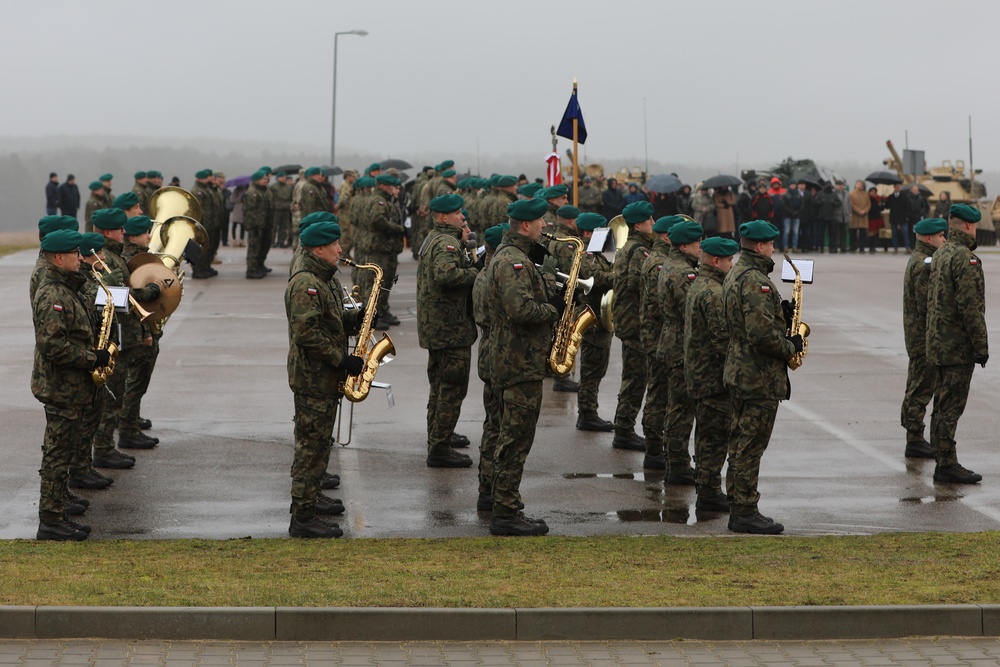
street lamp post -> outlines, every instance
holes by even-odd
[[[331,141],[330,166],[335,166],[335,152],[336,108],[337,58],[338,39],[340,35],[351,35],[368,36],[368,31],[361,29],[356,29],[351,31],[335,32],[334,37],[333,79],[332,114]]]

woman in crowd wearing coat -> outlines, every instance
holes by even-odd
[[[868,216],[871,206],[871,200],[862,180],[858,180],[849,196],[850,215],[851,252],[864,252],[869,222]]]
[[[869,249],[871,253],[875,253],[877,249],[876,245],[879,239],[879,232],[883,229],[885,224],[882,214],[884,208],[882,199],[877,192],[877,188],[873,186],[868,189],[868,194],[870,203],[870,207],[868,213],[868,235]],[[885,237],[882,241],[882,245],[884,252],[888,252],[889,239]]]
[[[721,187],[715,190],[714,197],[714,203],[716,211],[717,226],[715,235],[721,236],[726,238],[733,239],[735,232],[735,214],[734,209],[737,199],[735,193],[731,191],[728,187]]]

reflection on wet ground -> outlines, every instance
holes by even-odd
[[[616,479],[642,481],[651,480],[661,481],[663,477],[662,472],[656,474],[648,475],[642,472],[635,473],[563,473],[564,479]]]

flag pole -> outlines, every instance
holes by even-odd
[[[573,205],[578,207],[578,186],[580,179],[578,169],[578,120],[574,115],[573,122],[573,172],[574,176],[573,191]],[[574,76],[573,85],[573,96],[576,97],[577,93],[577,81]]]

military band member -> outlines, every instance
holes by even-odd
[[[358,172],[353,169],[346,169],[343,175],[343,182],[340,187],[336,213],[342,230],[342,236],[340,240],[344,257],[352,257],[353,238],[351,209],[354,192],[353,184],[358,178]]]
[[[569,190],[565,184],[557,184],[540,191],[535,195],[546,201],[548,207],[544,217],[547,227],[546,232],[550,233],[557,226],[557,212],[559,208],[568,204],[568,198]]]
[[[975,255],[977,222],[982,218],[979,210],[966,204],[955,204],[949,208],[949,230],[947,240],[932,257],[928,291],[926,354],[928,364],[934,368],[934,404],[931,420],[931,446],[935,451],[937,463],[933,478],[935,482],[972,484],[981,481],[982,477],[958,463],[955,436],[958,422],[965,409],[975,363],[985,367],[989,357],[987,328],[985,320],[985,283],[981,260]]]
[[[142,215],[139,197],[134,192],[130,191],[117,196],[112,203],[112,208],[123,210],[128,218],[134,217]]]
[[[203,169],[195,173],[195,182],[190,191],[198,200],[202,210],[202,217],[201,222],[209,237],[208,246],[197,262],[192,273],[192,278],[199,279],[207,279],[218,275],[218,271],[212,267],[212,261],[214,257],[213,247],[217,249],[221,231],[218,227],[219,213],[216,209],[216,199],[212,190],[211,180],[215,177],[211,169]]]
[[[103,188],[104,207],[111,207],[114,197],[112,194],[112,185],[113,175],[109,173],[105,173],[97,179],[103,184]]]
[[[561,238],[570,238],[574,240],[569,243],[551,240],[546,244],[551,254],[556,257],[560,270],[568,275],[572,266],[577,249],[583,247],[583,242],[575,224],[580,212],[575,206],[563,205],[556,210],[555,223],[548,233]],[[570,375],[555,378],[552,387],[553,391],[574,393],[579,391],[580,385],[572,378],[572,370]],[[584,268],[581,261],[581,270],[578,277],[585,280],[590,277]],[[578,310],[583,311],[582,305]]]
[[[291,474],[291,518],[288,532],[293,537],[340,537],[344,533],[336,523],[328,523],[317,516],[343,514],[343,503],[320,492],[331,452],[333,429],[342,395],[341,386],[347,376],[360,374],[364,365],[363,358],[347,353],[348,336],[356,330],[359,311],[344,312],[342,292],[335,275],[341,252],[339,244],[340,230],[336,222],[321,221],[310,224],[300,232],[301,256],[297,269],[290,279],[284,296],[289,336],[288,371],[289,385],[294,395],[295,415],[295,451]]]
[[[728,494],[722,491],[721,471],[726,458],[732,424],[732,400],[723,382],[724,369],[729,340],[723,303],[723,280],[733,265],[733,257],[739,250],[738,242],[721,237],[711,237],[701,241],[699,271],[687,294],[685,301],[683,339],[684,373],[688,391],[694,403],[694,414],[696,422],[694,456],[696,464],[695,482],[697,495],[696,510],[705,511],[729,512]],[[731,467],[726,486],[732,492]]]
[[[79,222],[71,216],[55,215],[48,215],[40,218],[38,225],[39,241],[43,240],[48,234],[58,230],[64,230],[79,231]],[[40,248],[39,255],[29,281],[29,300],[33,302],[38,287],[49,265],[44,252]]]
[[[517,180],[515,176],[509,175],[497,175],[487,180],[490,188],[489,192],[485,194],[479,208],[481,224],[487,228],[506,223],[508,219],[507,212],[507,206],[518,199],[515,192]]]
[[[147,201],[148,201],[147,182],[147,171],[138,171],[134,173],[134,184],[131,191],[137,196],[140,206],[141,214],[148,214]]]
[[[405,230],[399,217],[399,210],[395,203],[400,185],[399,179],[389,174],[380,174],[375,180],[374,196],[359,199],[359,205],[356,209],[357,242],[360,255],[366,263],[377,264],[383,270],[382,283],[377,299],[377,318],[374,326],[378,330],[387,330],[393,320],[398,323],[398,318],[389,317],[389,293],[395,279],[399,253],[402,249],[402,241]],[[358,280],[365,302],[369,298],[375,277],[372,271],[359,271]]]
[[[516,195],[517,199],[533,199],[538,192],[545,189],[544,184],[537,182],[531,182],[516,187]]]
[[[905,344],[909,360],[906,387],[901,410],[901,424],[906,431],[906,445],[904,455],[909,458],[935,458],[935,451],[924,437],[926,408],[933,397],[933,381],[934,369],[928,365],[926,355],[928,287],[932,256],[944,243],[948,222],[939,218],[927,218],[914,225],[916,243],[905,270],[903,288],[903,315]]]
[[[734,428],[730,460],[733,481],[729,529],[738,533],[780,534],[784,526],[759,513],[758,485],[760,462],[771,436],[779,402],[791,396],[786,362],[803,349],[802,338],[797,334],[789,338],[781,299],[775,284],[767,277],[773,269],[774,240],[781,233],[773,224],[759,219],[740,225],[742,254],[723,282],[723,298],[729,341],[723,376],[724,384],[733,398]]]
[[[248,236],[246,262],[246,279],[262,279],[268,274],[264,262],[270,246],[270,240],[274,234],[272,221],[274,212],[272,195],[268,187],[270,176],[260,169],[251,176],[251,184],[244,196],[243,203],[244,227]]]
[[[104,185],[99,181],[90,182],[89,188],[91,193],[85,207],[85,232],[93,232],[92,216],[95,211],[106,207],[104,195]]]
[[[604,378],[609,364],[612,334],[599,322],[585,330],[580,349],[580,380],[577,401],[578,407],[577,430],[608,432],[615,430],[613,422],[600,418],[598,410],[599,406],[598,399],[600,382]],[[582,261],[587,275],[595,280],[587,302],[598,315],[601,311],[601,299],[613,285],[613,272],[611,264],[602,252],[587,253]],[[595,230],[607,225],[607,219],[596,213],[581,213],[575,222],[585,246],[589,244]]]

